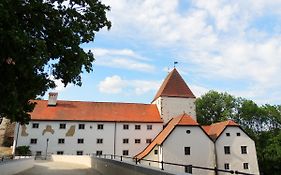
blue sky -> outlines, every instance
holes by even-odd
[[[59,91],[59,99],[70,100],[130,102],[150,103],[161,83],[173,66],[174,61],[179,62],[177,68],[193,92],[198,97],[210,90],[225,92],[253,100],[259,104],[281,104],[281,25],[281,1],[269,0],[234,0],[230,1],[216,0],[208,1],[202,0],[115,0],[103,0],[102,2],[112,7],[107,17],[112,21],[112,28],[108,31],[104,29],[96,34],[95,42],[82,46],[86,50],[92,50],[95,55],[94,69],[93,73],[82,75],[83,83],[82,87],[71,85],[64,88],[60,82],[56,81],[58,87],[53,91]]]

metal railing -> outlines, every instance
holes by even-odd
[[[200,166],[196,166],[188,164],[182,164],[170,162],[159,161],[147,159],[138,159],[134,157],[127,156],[123,156],[110,154],[104,154],[100,155],[92,154],[95,156],[101,158],[117,160],[124,161],[124,158],[129,159],[131,159],[137,166],[137,164],[141,164],[141,161],[145,161],[150,162],[157,163],[161,165],[161,170],[164,170],[164,165],[169,165],[181,167],[186,167],[191,170],[190,171],[189,173],[192,173],[192,169],[199,169],[208,171],[212,171],[216,174],[219,172],[223,172],[233,174],[250,175],[256,175],[254,174],[248,173],[235,170],[236,171],[232,170],[219,169],[215,167],[215,168],[204,167]]]

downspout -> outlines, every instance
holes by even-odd
[[[218,175],[218,170],[217,172],[218,166],[218,160],[217,155],[217,151],[216,147],[217,149],[216,144],[216,139],[214,142],[214,150],[215,156],[214,154],[215,158],[215,175]]]
[[[115,160],[116,150],[116,122],[115,120],[114,127],[114,147],[113,145],[114,149],[113,152],[114,158]]]

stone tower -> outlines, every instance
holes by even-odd
[[[196,121],[195,102],[196,98],[181,76],[175,68],[174,68],[167,76],[155,96],[152,102],[152,104],[156,104],[162,119],[164,120],[164,123],[166,123],[171,119],[174,117],[179,115],[185,113],[189,115]]]

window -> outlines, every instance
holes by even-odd
[[[230,154],[230,146],[224,146],[224,150],[225,154]]]
[[[135,130],[140,130],[141,129],[141,125],[135,125]]]
[[[42,152],[40,151],[36,151],[36,156],[41,156],[42,154]]]
[[[102,151],[101,150],[97,150],[96,153],[96,155],[102,155]]]
[[[242,135],[238,132],[238,133],[235,134],[238,136]]]
[[[99,138],[97,140],[97,144],[102,144],[103,143],[103,139]]]
[[[79,124],[78,129],[85,129],[85,124]]]
[[[65,153],[62,151],[57,151],[57,155],[63,155]],[[77,155],[78,155],[78,154],[77,153]]]
[[[103,130],[103,124],[98,124],[97,127],[98,130]]]
[[[151,143],[152,141],[152,139],[146,139],[146,143]]]
[[[128,130],[129,129],[129,125],[128,124],[124,124],[123,126],[123,130]]]
[[[58,144],[64,144],[65,143],[65,139],[61,138],[58,139]]]
[[[30,144],[37,144],[37,139],[33,138],[30,140]]]
[[[185,155],[190,155],[190,147],[184,147],[184,151]]]
[[[247,146],[241,146],[241,154],[247,154]]]
[[[123,144],[128,144],[129,143],[129,139],[125,138],[127,139],[123,139]]]
[[[152,125],[147,125],[147,130],[152,130]]]
[[[135,143],[137,144],[141,143],[141,140],[139,139],[135,139]]]
[[[83,151],[77,151],[77,155],[83,155]]]
[[[83,144],[84,143],[84,139],[83,138],[79,138],[77,141],[78,144]]]
[[[129,155],[129,151],[127,150],[123,150],[123,156],[128,156]]]
[[[157,155],[158,154],[158,150],[154,150],[154,154]]]
[[[249,167],[248,163],[243,163],[243,168],[245,169],[249,169]]]
[[[189,134],[192,132],[190,130],[186,130],[186,133]]]
[[[226,136],[230,136],[230,133],[226,133]]]
[[[39,128],[39,123],[33,123],[32,126],[32,128]]]
[[[185,172],[188,173],[192,174],[192,166],[190,164],[189,166],[185,166]]]
[[[59,129],[65,129],[66,128],[66,124],[64,123],[62,123],[59,125]]]
[[[229,170],[230,169],[229,164],[230,163],[225,163],[224,165],[224,169],[227,170]]]

